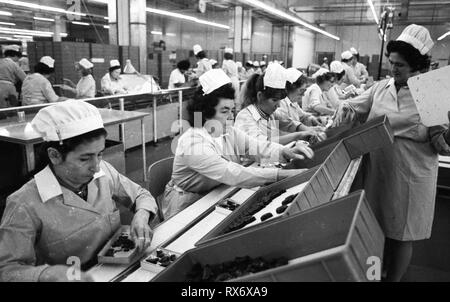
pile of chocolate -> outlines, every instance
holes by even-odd
[[[158,249],[155,256],[152,256],[146,259],[145,261],[150,263],[159,265],[163,267],[167,267],[177,259],[177,255],[166,252],[160,249]]]
[[[238,217],[224,230],[223,234],[244,228],[247,225],[255,221],[256,221],[255,214],[259,212],[272,202],[275,199],[286,192],[286,190],[281,190],[272,192],[267,195],[262,197],[260,201],[254,203],[249,207],[246,210],[243,214]],[[283,214],[287,209],[289,204],[293,202],[295,198],[298,194],[295,194],[288,197],[282,202],[282,206],[276,210],[277,214]],[[260,217],[262,222],[273,217],[273,213],[267,213]]]
[[[195,264],[187,275],[187,282],[220,282],[238,278],[251,274],[256,273],[281,266],[288,264],[288,259],[284,258],[277,258],[269,260],[266,260],[260,257],[254,259],[248,256],[243,257],[238,257],[231,261],[215,265],[207,265],[203,266],[199,263]]]
[[[239,204],[230,199],[226,199],[218,205],[219,207],[227,209],[231,211],[233,211],[239,207]]]
[[[109,248],[105,254],[106,257],[114,257],[114,254],[118,252],[128,252],[133,249],[135,248],[135,243],[131,240],[129,239],[129,235],[125,233],[124,233],[119,236],[119,238],[112,244],[111,248]]]

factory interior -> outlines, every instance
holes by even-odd
[[[450,0],[30,0],[24,1],[0,0],[0,231],[0,282],[338,282],[450,282]]]

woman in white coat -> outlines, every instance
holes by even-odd
[[[333,73],[326,69],[321,68],[311,76],[315,79],[316,83],[312,84],[306,91],[302,101],[302,109],[316,116],[322,116],[333,115],[335,111],[330,103],[326,99],[323,94],[331,89],[334,83],[335,77]]]
[[[197,65],[197,69],[195,75],[197,79],[202,75],[213,68],[211,62],[207,57],[205,52],[199,44],[193,46],[193,51],[195,56],[198,60]]]
[[[251,188],[280,180],[284,178],[298,174],[302,170],[284,170],[268,168],[244,167],[241,163],[241,157],[250,156],[259,162],[285,162],[295,158],[301,159],[312,158],[314,152],[302,143],[292,148],[284,147],[278,144],[258,140],[245,134],[228,123],[232,117],[232,112],[234,105],[234,91],[229,77],[220,68],[205,73],[200,79],[200,85],[188,107],[191,126],[179,139],[177,144],[173,167],[172,178],[166,187],[163,198],[163,211],[165,220],[184,209],[221,184],[245,188]]]
[[[335,121],[336,125],[358,120],[363,122],[383,115],[387,116],[394,132],[395,138],[394,143],[370,154],[370,159],[364,164],[364,186],[367,196],[387,238],[385,249],[384,265],[387,274],[385,281],[400,281],[406,271],[411,259],[413,242],[430,238],[432,229],[437,184],[438,164],[438,153],[450,155],[450,134],[447,125],[432,127],[426,127],[422,122],[407,83],[408,79],[428,70],[430,65],[429,52],[434,45],[427,28],[413,24],[407,27],[396,41],[390,41],[387,46],[387,54],[391,67],[393,78],[380,81],[360,96],[343,103]]]
[[[4,214],[0,226],[0,281],[91,281],[90,277],[83,272],[80,276],[80,280],[69,280],[67,263],[71,263],[76,256],[83,271],[96,263],[97,253],[121,225],[119,213],[115,201],[136,211],[131,226],[131,235],[137,246],[141,251],[150,245],[152,234],[149,224],[157,210],[156,202],[149,192],[119,173],[109,164],[101,160],[105,146],[106,131],[100,114],[97,108],[81,100],[70,100],[42,109],[31,122],[32,127],[46,140],[43,147],[44,168],[19,190],[8,197]]]
[[[77,99],[94,98],[96,94],[96,84],[94,79],[92,75],[92,70],[94,66],[89,60],[83,58],[76,64],[76,68],[80,76],[79,82],[75,85],[70,81],[68,83],[75,87],[68,87],[64,86],[63,88],[70,91],[75,94]]]
[[[238,66],[237,65],[233,59],[233,49],[229,48],[225,48],[224,59],[222,66],[222,68],[226,74],[230,77],[233,87],[235,90],[235,98],[236,102],[238,101],[240,89],[239,80]],[[238,107],[237,105],[236,103],[236,107]]]

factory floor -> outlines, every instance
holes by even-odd
[[[432,236],[430,240],[419,241],[414,244],[414,249],[412,262],[403,280],[405,282],[450,282],[450,192],[439,191],[437,197],[434,223]],[[126,161],[127,177],[147,188],[147,184],[143,182],[142,165],[142,152],[140,148],[128,150],[126,154]],[[159,141],[156,145],[150,144],[147,145],[147,162],[148,166],[161,159],[172,156],[171,147],[172,139],[166,139]]]

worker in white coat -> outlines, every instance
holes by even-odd
[[[233,59],[233,49],[231,48],[225,48],[224,53],[224,58],[223,62],[222,67],[226,75],[230,77],[233,87],[235,91],[235,96],[234,98],[236,102],[238,101],[239,97],[240,89],[239,80],[238,67],[234,60]],[[239,107],[237,103],[235,107]],[[236,109],[240,110],[240,107]]]
[[[352,53],[353,57],[351,61],[351,66],[357,79],[362,83],[366,83],[369,78],[369,74],[365,65],[359,62],[360,58],[360,55],[356,48],[352,47],[351,49],[350,47],[350,52]]]
[[[81,100],[70,100],[42,109],[31,122],[32,127],[41,134],[46,142],[42,152],[49,164],[20,189],[8,197],[4,214],[0,226],[0,281],[91,281],[89,274],[82,273],[79,280],[69,280],[67,263],[78,261],[83,271],[96,262],[97,253],[121,225],[119,213],[115,201],[133,209],[135,213],[131,226],[131,236],[140,251],[149,246],[152,238],[152,232],[149,225],[157,210],[156,202],[149,192],[119,173],[107,162],[102,161],[102,154],[105,148],[106,131],[100,114],[97,108]]]
[[[286,70],[287,77],[286,92],[287,96],[280,101],[280,107],[274,112],[275,120],[284,120],[291,121],[299,126],[301,131],[318,130],[321,128],[309,128],[312,127],[320,127],[321,125],[320,121],[313,115],[304,111],[299,104],[301,104],[307,85],[308,78],[297,69],[292,67]]]
[[[432,229],[436,193],[438,169],[438,154],[450,155],[450,133],[447,125],[428,127],[423,124],[407,83],[408,79],[418,75],[429,68],[430,63],[429,54],[434,44],[427,29],[424,27],[413,24],[405,28],[397,40],[388,42],[387,53],[393,77],[379,82],[359,96],[343,103],[335,121],[336,125],[358,120],[362,122],[386,115],[394,132],[394,143],[372,153],[364,165],[364,187],[367,193],[367,198],[387,238],[384,261],[387,281],[400,281],[411,260],[413,242],[430,238]]]
[[[12,45],[4,48],[4,58],[0,58],[0,108],[10,107],[18,105],[18,92],[15,85],[19,83],[19,82],[23,82],[26,76],[25,72],[21,69],[17,63],[21,56],[20,47],[17,45]]]
[[[129,91],[120,75],[121,73],[121,63],[117,60],[111,60],[110,65],[109,72],[105,74],[105,75],[101,80],[101,91],[106,95],[126,94]]]
[[[345,72],[344,80],[343,81],[347,86],[352,85],[356,87],[354,88],[360,88],[361,84],[361,82],[356,76],[353,68],[351,64],[351,63],[353,59],[353,54],[349,51],[344,51],[341,55],[341,59]]]
[[[22,100],[22,105],[33,105],[58,102],[68,99],[64,97],[59,97],[55,92],[49,80],[48,80],[54,72],[54,68],[55,60],[49,56],[45,56],[41,58],[39,63],[37,63],[34,69],[34,73],[27,75],[23,83],[21,96]]]
[[[244,101],[244,109],[241,110],[236,117],[235,126],[251,136],[261,140],[276,142],[285,145],[289,144],[294,141],[305,140],[318,135],[315,131],[303,131],[302,125],[291,120],[277,120],[274,114],[280,105],[280,101],[286,97],[286,86],[287,78],[286,69],[277,63],[271,63],[263,75],[254,74],[246,83]]]
[[[333,115],[335,111],[330,103],[324,98],[323,93],[331,89],[334,83],[335,75],[328,70],[323,68],[321,68],[311,76],[316,80],[316,83],[312,84],[306,91],[302,101],[302,109],[316,116],[322,116]]]
[[[80,76],[80,79],[76,86],[69,80],[69,84],[76,87],[72,87],[65,85],[63,88],[70,91],[75,94],[77,99],[94,98],[96,94],[96,84],[94,79],[92,75],[92,70],[94,66],[90,61],[85,58],[83,58],[76,64],[76,68]]]
[[[212,65],[210,61],[206,56],[205,52],[200,45],[197,44],[193,46],[193,50],[194,54],[198,60],[197,65],[197,69],[195,75],[196,78],[198,78],[206,72],[212,69]]]
[[[191,126],[179,139],[177,144],[173,167],[172,178],[166,187],[163,199],[163,210],[165,219],[169,218],[190,205],[221,184],[246,188],[264,185],[302,172],[302,170],[283,170],[272,168],[245,167],[241,165],[241,156],[250,156],[260,162],[285,162],[295,158],[303,159],[312,157],[314,152],[305,145],[300,143],[295,147],[290,148],[266,141],[261,141],[247,135],[228,123],[232,116],[234,91],[230,78],[220,69],[206,72],[200,79],[201,88],[199,87],[188,107]]]

